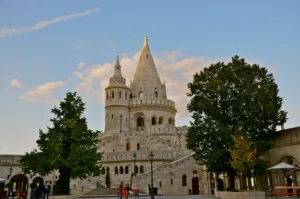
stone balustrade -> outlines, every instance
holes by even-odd
[[[119,153],[121,152],[105,152],[102,156],[103,160],[102,158],[101,162],[118,161],[133,161],[133,156],[134,152],[132,151],[126,151],[126,152]],[[179,157],[179,155],[177,150],[163,150],[159,151],[153,151],[154,156],[154,160],[166,160],[170,161],[175,159]],[[149,155],[150,151],[136,151],[136,161],[147,160],[149,160]]]
[[[166,99],[132,99],[129,101],[129,105],[132,106],[150,105],[156,105],[165,106],[169,106],[175,108],[175,104],[172,100]]]

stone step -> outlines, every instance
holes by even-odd
[[[92,195],[117,195],[119,191],[119,188],[112,188],[100,187],[98,188],[93,190],[89,192],[84,194],[85,196]]]

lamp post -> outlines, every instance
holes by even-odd
[[[131,175],[131,188],[132,186],[133,183],[132,182],[133,176],[137,175],[136,174],[135,170],[136,164],[136,152],[134,152],[133,155],[133,163],[134,163],[133,167],[133,171]]]
[[[120,118],[120,132],[122,132],[122,121],[123,115],[121,113]]]
[[[13,170],[12,165],[9,169],[9,175],[7,176],[7,180],[11,177]]]
[[[154,155],[152,151],[151,151],[149,155],[150,162],[151,168],[151,192],[150,190],[151,194],[150,192],[151,197],[149,198],[154,199],[154,195],[153,184],[153,161]]]

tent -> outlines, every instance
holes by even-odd
[[[7,181],[6,179],[2,178],[0,178],[0,183],[3,183]]]
[[[288,170],[299,169],[299,168],[289,164],[283,162],[281,163],[280,163],[274,166],[267,169],[268,170]]]

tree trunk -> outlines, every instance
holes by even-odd
[[[235,188],[235,172],[233,171],[230,171],[228,172],[229,184],[228,188],[229,186],[229,190],[234,190]]]
[[[69,168],[59,168],[59,174],[60,172],[59,180],[56,182],[54,190],[54,195],[69,195],[70,193],[70,187],[71,169]]]

